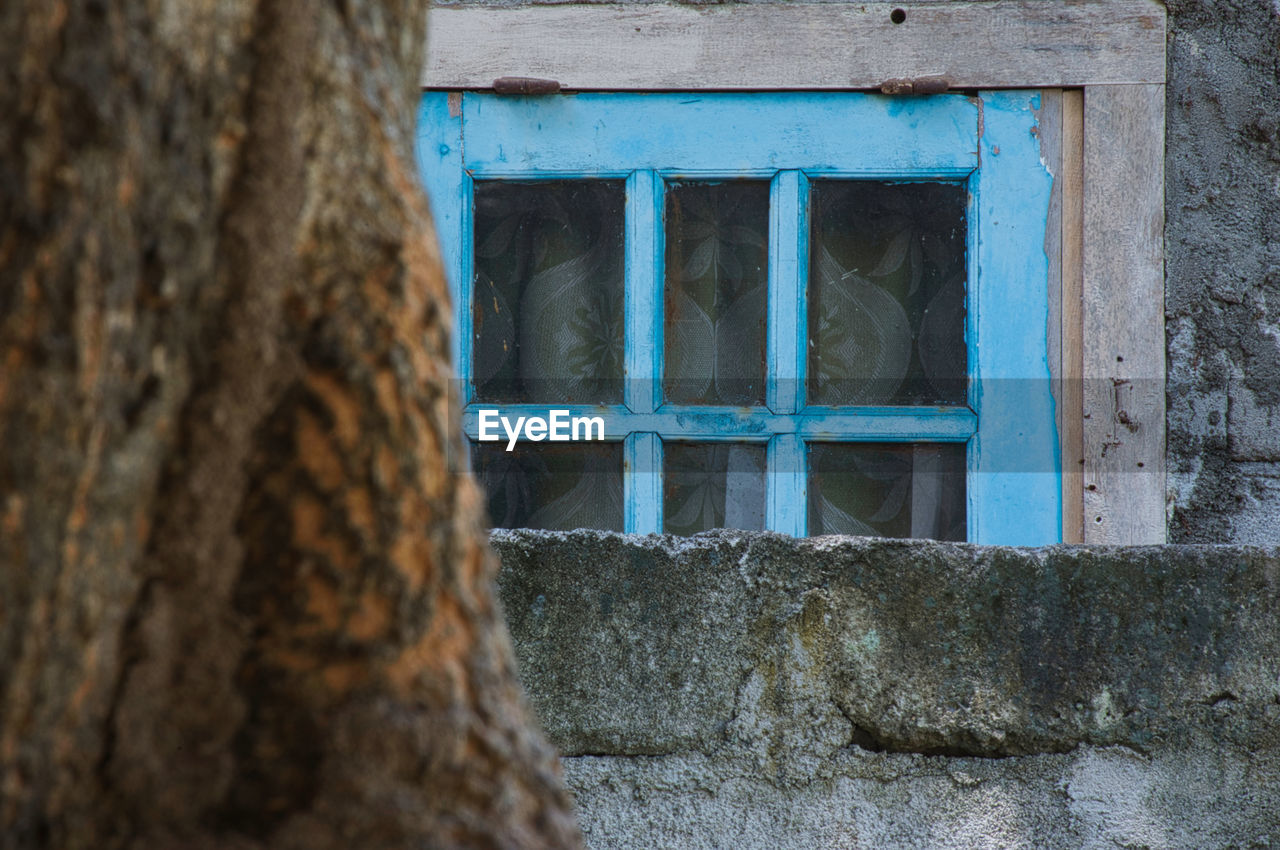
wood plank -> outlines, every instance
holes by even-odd
[[[888,79],[946,75],[953,88],[1058,87],[1105,83],[1157,83],[1165,81],[1165,9],[1155,0],[1085,0],[1068,4],[1035,0],[942,1],[906,6],[906,20],[894,25],[889,17],[898,4],[735,4],[708,6],[653,4],[562,5],[501,8],[466,6],[436,7],[429,13],[426,62],[421,82],[425,88],[487,89],[500,76],[549,77],[570,90],[816,89],[875,89]]]
[[[1060,276],[1061,288],[1060,309],[1061,389],[1059,402],[1062,413],[1060,428],[1064,507],[1063,522],[1064,542],[1084,542],[1084,458],[1082,374],[1083,353],[1082,302],[1083,200],[1083,91],[1076,89],[1063,92],[1061,117],[1062,193]]]
[[[1050,323],[1050,369],[1054,395],[1062,474],[1063,542],[1083,543],[1083,454],[1081,383],[1080,268],[1082,201],[1081,191],[1083,102],[1081,89],[1044,90],[1039,118],[1042,159],[1055,176],[1045,237],[1045,253],[1049,259]]]
[[[540,175],[586,176],[625,175],[636,169],[654,169],[666,176],[683,175],[703,177],[773,176],[778,170],[803,169],[809,175],[838,174],[851,177],[964,176],[977,167],[978,108],[969,98],[958,94],[917,97],[807,92],[781,92],[752,96],[712,92],[692,94],[637,94],[589,93],[571,96],[517,97],[467,91],[463,98],[464,166],[477,177]]]
[[[1084,94],[1083,314],[1085,538],[1090,543],[1130,544],[1163,543],[1166,538],[1164,456],[1165,434],[1165,369],[1163,243],[1164,87],[1156,85],[1088,86]]]
[[[1060,458],[1066,457],[1062,452],[1062,440],[1065,426],[1062,399],[1062,283],[1061,274],[1063,189],[1062,184],[1062,89],[1048,89],[1041,92],[1041,107],[1036,111],[1037,129],[1041,160],[1053,179],[1044,237],[1044,251],[1048,261],[1048,301],[1049,311],[1048,334],[1048,362],[1054,405],[1054,415],[1058,436]],[[1064,525],[1063,540],[1067,541],[1067,532]]]

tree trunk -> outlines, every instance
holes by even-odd
[[[553,754],[529,724],[490,583],[496,563],[483,542],[479,498],[471,480],[449,471],[449,454],[459,452],[449,378],[447,293],[411,156],[425,5],[411,0],[5,0],[0,10],[0,848],[210,847],[571,847],[579,841]]]

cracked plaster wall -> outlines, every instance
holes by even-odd
[[[1166,177],[1166,300],[1168,356],[1168,466],[1173,512],[1168,536],[1175,542],[1280,542],[1280,5],[1273,0],[1171,0],[1169,10]]]
[[[849,538],[798,540],[768,533],[714,533],[687,539],[586,532],[496,532],[501,595],[529,697],[562,758],[591,848],[1280,848],[1280,550],[1251,547],[1013,548]]]

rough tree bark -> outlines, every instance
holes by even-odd
[[[411,160],[425,4],[412,0],[6,0],[0,6],[0,846],[9,848],[230,847],[568,847],[579,841],[553,755],[527,721],[506,636],[489,586],[495,562],[483,543],[475,487],[449,471],[448,312],[438,257]]]

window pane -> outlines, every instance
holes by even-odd
[[[478,181],[475,185],[475,260],[472,375],[476,400],[502,402],[620,402],[622,398],[623,352],[623,236],[624,184],[619,181],[568,181],[512,182]]]
[[[680,404],[764,405],[769,183],[762,181],[737,181],[730,183],[669,183],[666,191],[665,352],[664,394],[668,401]]]
[[[810,275],[808,297],[810,352],[807,388],[809,403],[829,405],[963,405],[966,401],[965,291],[966,187],[962,184],[932,183],[894,184],[864,181],[815,181],[811,187]]]
[[[664,532],[685,535],[715,528],[732,528],[748,530],[764,529],[766,448],[762,445],[725,443],[665,443],[663,450],[664,483],[663,488]]]
[[[618,443],[597,443],[572,445],[518,445],[514,451],[508,453],[502,443],[471,444],[473,467],[487,494],[487,504],[491,525],[495,528],[534,528],[556,530],[591,528],[621,531],[623,527],[622,445]]]
[[[963,541],[966,537],[965,452],[964,444],[873,444],[813,443],[808,450],[809,531],[810,535],[833,534],[925,538]]]

